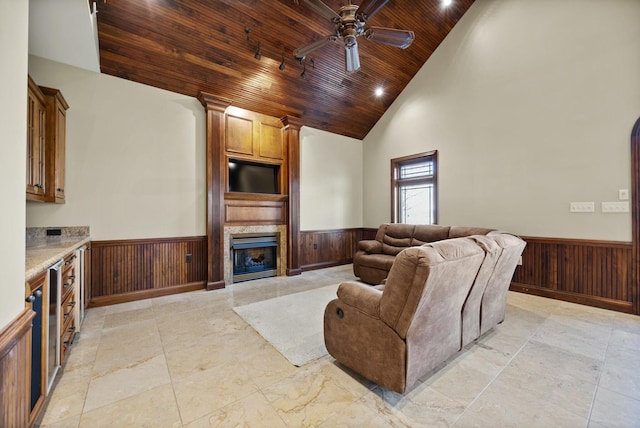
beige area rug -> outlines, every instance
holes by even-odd
[[[324,310],[328,302],[336,298],[337,284],[292,294],[233,308],[235,312],[239,315],[294,365],[301,366],[328,354],[324,344],[323,327]]]

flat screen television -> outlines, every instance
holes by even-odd
[[[228,164],[229,168],[229,192],[259,193],[268,194],[278,194],[278,179],[279,165],[261,164],[235,160],[229,160]]]

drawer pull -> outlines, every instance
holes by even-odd
[[[72,276],[68,276],[68,279],[75,280],[76,276],[74,275],[70,275]]]
[[[74,335],[75,329],[76,329],[74,325],[73,327],[71,327],[67,330],[70,334],[71,335],[70,339],[66,340],[63,342],[66,346],[70,346],[72,343],[75,336]]]
[[[65,288],[70,286],[72,284],[70,283],[64,283],[64,286]]]

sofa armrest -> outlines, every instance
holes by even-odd
[[[364,240],[358,242],[358,248],[361,250],[366,252],[370,254],[378,254],[382,253],[382,244],[380,241],[374,240]]]
[[[353,307],[374,317],[379,318],[379,302],[383,292],[358,282],[348,281],[340,284],[337,293],[340,302]]]

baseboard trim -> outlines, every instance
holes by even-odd
[[[195,282],[186,284],[168,287],[130,292],[92,298],[88,306],[91,307],[96,307],[123,303],[151,298],[177,294],[192,291],[201,290],[206,288],[206,282]]]
[[[209,282],[206,283],[206,287],[207,291],[217,290],[218,289],[222,289],[226,287],[226,284],[224,280],[221,281]]]
[[[302,273],[303,272],[337,266],[353,263],[353,259],[346,259],[344,260],[330,261],[311,264],[301,266]]]
[[[599,297],[575,293],[571,293],[548,289],[541,287],[512,282],[510,286],[510,291],[520,292],[559,300],[611,310],[628,313],[633,313],[633,309],[632,302],[627,302]]]

